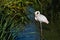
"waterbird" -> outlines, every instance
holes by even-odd
[[[41,33],[41,40],[43,40],[42,35],[43,37],[42,32],[42,22],[46,23],[47,25],[49,22],[45,16],[41,14],[40,15],[40,11],[35,11],[35,20],[40,22],[41,31],[40,29]]]

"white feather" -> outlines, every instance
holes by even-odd
[[[37,10],[35,13],[35,20],[37,21],[44,22],[48,24],[49,23],[47,19],[44,15],[40,14],[39,10],[38,12]]]

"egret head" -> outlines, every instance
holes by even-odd
[[[36,15],[40,15],[40,11],[36,11],[35,14]]]

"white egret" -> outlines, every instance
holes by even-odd
[[[47,23],[48,25],[49,22],[45,16],[41,14],[40,15],[40,11],[36,11],[35,14],[35,20],[40,22],[41,32],[41,38],[42,36],[42,22]],[[41,40],[43,40],[42,37]]]

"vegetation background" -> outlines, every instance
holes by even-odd
[[[26,11],[27,6],[32,5],[35,10],[37,10],[41,11],[41,14],[44,14],[48,19],[50,23],[48,24],[50,25],[46,25],[46,28],[44,23],[43,25],[43,30],[44,38],[46,38],[48,40],[60,40],[60,0],[0,0],[0,40],[14,40],[14,37],[12,37],[12,33],[9,31],[13,29],[12,28],[16,27],[17,31],[18,29],[19,28],[20,28],[21,31],[24,27],[24,25],[32,21],[30,21],[30,19],[25,15],[28,15]],[[21,27],[19,27],[19,25],[20,23],[21,25]],[[47,26],[48,26],[48,27],[47,28]],[[15,29],[15,31],[16,31],[16,30]]]

